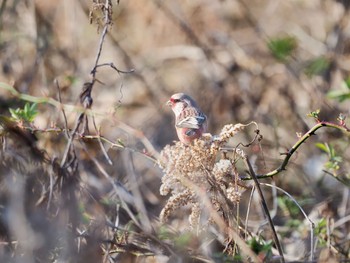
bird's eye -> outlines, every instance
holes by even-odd
[[[179,101],[181,100],[177,99],[172,98],[171,101],[174,103],[181,102]]]

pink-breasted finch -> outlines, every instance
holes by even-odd
[[[181,142],[187,145],[191,143],[194,140],[201,137],[206,131],[207,118],[205,114],[201,111],[194,100],[189,96],[183,93],[176,93],[167,101],[167,105],[171,107],[175,115],[175,126],[178,137]]]

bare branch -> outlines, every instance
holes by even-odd
[[[244,152],[240,150],[239,152],[243,159],[255,184],[257,190],[260,197],[261,202],[262,206],[271,228],[273,234],[274,240],[278,250],[281,257],[281,261],[285,263],[285,259],[284,259],[282,247],[279,241],[273,222],[268,209],[267,204],[260,186],[257,177],[253,168],[248,159],[248,157]]]

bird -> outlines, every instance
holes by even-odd
[[[166,104],[170,106],[175,116],[175,126],[178,137],[180,141],[186,145],[192,144],[190,143],[200,137],[206,132],[207,126],[207,118],[205,114],[201,111],[194,100],[190,96],[183,93],[177,93],[172,95]]]

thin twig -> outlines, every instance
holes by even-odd
[[[107,162],[111,165],[113,165],[113,163],[111,159],[110,159],[106,150],[101,140],[101,134],[100,129],[98,129],[96,124],[95,119],[96,118],[92,117],[94,127],[99,136],[97,140],[98,140],[100,147],[104,155],[107,160]]]
[[[81,113],[78,118],[76,122],[75,128],[72,131],[67,144],[63,157],[61,161],[60,167],[62,168],[65,166],[68,159],[68,155],[72,145],[73,139],[74,139],[77,132],[83,120],[84,114],[85,113]]]
[[[55,161],[56,163],[56,158],[53,158],[51,164],[52,169],[50,169],[49,173],[50,183],[49,192],[49,196],[47,204],[47,210],[49,210],[53,194],[54,182],[55,184],[53,177],[54,173],[54,169],[53,169]]]
[[[247,240],[247,236],[248,230],[247,232],[248,224],[248,220],[250,212],[251,205],[252,205],[253,196],[255,189],[255,187],[254,184],[251,190],[249,199],[247,209],[245,222],[244,226],[245,240]]]
[[[312,220],[308,217],[306,213],[294,198],[287,192],[281,188],[274,185],[269,184],[265,183],[260,183],[260,185],[271,187],[272,189],[276,189],[283,192],[286,195],[292,200],[302,213],[304,216],[308,221],[310,225],[310,245],[311,249],[310,260],[313,261],[314,259],[314,234],[313,229],[314,231],[315,226]]]
[[[135,72],[135,71],[136,70],[132,69],[125,71],[127,70],[122,70],[118,69],[112,62],[110,63],[105,63],[99,64],[95,66],[95,69],[99,67],[108,66],[109,66],[113,69],[119,73],[127,74]]]
[[[330,172],[324,169],[322,169],[322,173],[323,172],[326,174],[331,176],[338,181],[343,184],[349,187],[350,187],[350,181],[347,181],[342,179],[338,176],[337,175]]]
[[[103,45],[105,37],[108,31],[108,27],[111,23],[110,18],[110,9],[112,5],[111,0],[106,0],[104,9],[105,13],[105,21],[103,31],[101,36],[97,53],[94,66],[91,71],[92,77],[92,81],[84,84],[80,97],[81,104],[84,106],[84,112],[80,113],[76,121],[75,127],[72,131],[65,150],[61,163],[61,168],[65,166],[68,159],[68,155],[71,148],[73,144],[72,143],[75,136],[80,126],[86,117],[86,109],[90,109],[92,104],[91,92],[96,78],[96,64],[97,66],[101,55]],[[85,124],[87,127],[87,119]]]
[[[249,246],[246,243],[242,237],[232,227],[227,225],[221,215],[219,214],[217,209],[213,207],[213,205],[208,196],[207,192],[203,191],[205,190],[192,182],[192,181],[185,177],[182,178],[182,183],[191,187],[197,194],[197,195],[202,201],[210,213],[211,218],[212,218],[220,229],[221,233],[227,233],[229,237],[237,243],[241,250],[242,254],[248,257],[254,262],[262,262],[262,260],[256,256]],[[217,239],[221,242],[223,240]]]
[[[15,88],[11,86],[6,83],[0,82],[0,89],[2,89],[6,90],[12,94],[15,97],[21,100],[39,104],[49,104],[55,107],[56,109],[70,112],[83,113],[88,116],[95,116],[106,117],[107,115],[111,115],[110,113],[106,112],[98,111],[84,108],[83,106],[72,105],[68,104],[64,104],[59,101],[52,98],[46,97],[38,97],[18,92]],[[67,131],[69,130],[68,128]]]
[[[92,85],[96,79],[97,67],[102,51],[103,44],[108,31],[108,28],[111,23],[109,13],[109,8],[112,7],[112,4],[110,0],[106,0],[105,3],[104,12],[105,10],[104,19],[104,26],[100,39],[97,54],[96,56],[94,65],[91,71],[92,77]]]
[[[131,175],[130,179],[137,185],[135,187],[131,187],[131,190],[134,197],[134,203],[136,207],[139,212],[140,222],[143,227],[142,228],[145,232],[150,233],[152,229],[152,227],[150,219],[147,213],[147,209],[143,198],[140,189],[140,184],[136,183],[139,181],[136,175],[133,157],[132,153],[128,152],[127,155],[127,159],[125,162],[126,169],[128,170],[128,175]]]
[[[65,128],[64,130],[67,138],[69,138],[68,125],[68,123],[64,108],[62,106],[61,110],[64,118],[64,124]],[[54,81],[56,85],[58,93],[58,99],[61,104],[62,104],[61,92],[60,89],[59,84],[57,79],[54,80]]]
[[[248,156],[242,151],[240,151],[243,159],[255,184],[257,190],[261,200],[260,200],[264,211],[270,225],[273,235],[276,246],[279,252],[281,258],[281,262],[285,262],[285,259],[284,259],[282,247],[279,241],[273,222],[268,209],[267,205],[256,175],[254,170],[248,159]]]
[[[142,151],[138,151],[127,146],[119,142],[116,143],[111,141],[105,137],[101,135],[82,135],[81,138],[88,139],[95,139],[103,141],[108,143],[113,148],[118,148],[128,150],[131,152],[140,154],[155,163],[157,162],[157,158],[152,155],[149,154]]]
[[[136,226],[141,227],[141,224],[137,218],[131,211],[127,203],[122,196],[121,194],[120,196],[120,191],[112,178],[101,165],[96,158],[95,158],[90,154],[88,150],[82,142],[82,145],[85,152],[89,157],[89,159],[93,161],[96,166],[101,173],[101,174],[105,176],[105,177],[109,182],[112,186],[114,191],[119,198],[121,203],[122,203],[123,207],[126,211],[135,224]]]

